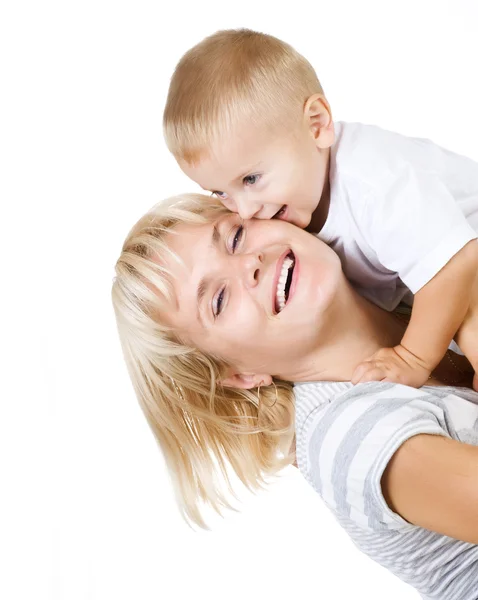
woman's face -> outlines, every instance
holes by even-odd
[[[168,245],[181,259],[181,265],[172,257],[163,257],[161,261],[173,275],[173,286],[176,303],[168,311],[167,320],[176,330],[183,341],[226,362],[238,373],[264,373],[292,380],[302,360],[315,348],[330,325],[334,301],[345,281],[337,255],[317,238],[282,220],[250,220],[242,223],[238,215],[231,213],[220,217],[215,223],[202,225],[179,225],[168,237]]]

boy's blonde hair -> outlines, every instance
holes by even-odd
[[[305,103],[311,95],[323,92],[315,71],[308,61],[290,46],[273,36],[245,29],[220,31],[205,39],[186,53],[177,65],[171,81],[163,119],[164,135],[169,149],[177,159],[192,164],[207,155],[207,149],[218,137],[227,135],[234,127],[246,123],[256,127],[265,127],[276,130],[280,127],[289,128],[295,124],[302,115]]]
[[[294,404],[291,384],[284,382],[258,390],[242,390],[223,387],[220,380],[226,365],[220,360],[182,343],[171,329],[164,324],[164,317],[173,298],[171,275],[161,262],[161,256],[175,256],[168,246],[169,237],[177,234],[174,227],[183,223],[211,223],[226,211],[218,201],[202,195],[184,195],[156,205],[135,225],[127,237],[117,264],[112,296],[121,343],[129,372],[138,400],[163,452],[183,517],[205,528],[200,505],[208,505],[220,513],[223,507],[231,507],[226,494],[232,490],[226,467],[230,464],[239,478],[250,489],[256,489],[282,467],[294,461],[290,451],[294,436]]]

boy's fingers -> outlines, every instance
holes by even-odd
[[[361,378],[359,382],[360,383],[376,381],[376,382],[381,381],[387,376],[382,369],[377,367],[373,367],[365,372]]]
[[[356,384],[360,382],[361,378],[364,374],[370,367],[370,363],[361,363],[355,370],[353,374],[351,379],[351,383],[355,385]]]
[[[366,362],[358,366],[354,373],[351,381],[354,385],[358,383],[374,381],[379,381],[383,380],[386,375],[383,369],[379,367],[373,362]]]

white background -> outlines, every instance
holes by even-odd
[[[243,511],[212,522],[212,533],[193,532],[178,518],[160,454],[136,403],[122,361],[109,297],[114,263],[127,230],[150,205],[169,195],[197,189],[179,171],[162,141],[161,120],[170,74],[184,51],[216,29],[244,26],[269,32],[296,46],[315,66],[337,119],[374,123],[406,134],[428,137],[449,148],[478,159],[477,74],[477,9],[474,0],[328,1],[276,2],[164,2],[87,0],[29,2],[5,0],[0,7],[0,189],[1,288],[0,335],[2,341],[0,443],[0,596],[6,600],[211,599],[418,599],[417,593],[357,551],[313,492],[292,467],[270,491],[244,498]]]

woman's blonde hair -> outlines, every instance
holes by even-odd
[[[231,507],[228,496],[233,490],[227,469],[230,464],[244,485],[251,490],[256,490],[281,468],[294,461],[290,451],[294,433],[294,408],[291,384],[279,381],[273,386],[252,390],[231,389],[220,384],[226,365],[221,361],[181,342],[173,330],[164,324],[166,311],[174,299],[171,285],[172,275],[160,260],[163,255],[179,259],[168,247],[168,236],[176,235],[175,226],[185,223],[207,223],[215,220],[227,210],[212,198],[197,194],[178,196],[156,205],[134,226],[127,237],[117,264],[112,296],[120,338],[126,362],[138,400],[164,455],[182,514],[187,520],[206,528],[200,505],[208,505],[220,513],[223,507]]]
[[[199,161],[207,152],[208,146],[219,137],[224,137],[234,126],[246,123],[256,127],[265,127],[276,132],[280,128],[288,130],[299,122],[307,99],[314,94],[323,93],[318,77],[309,62],[289,45],[273,36],[245,29],[220,31],[202,41],[191,49],[181,58],[172,77],[163,118],[164,136],[169,149],[178,160],[182,160],[190,164]]]

